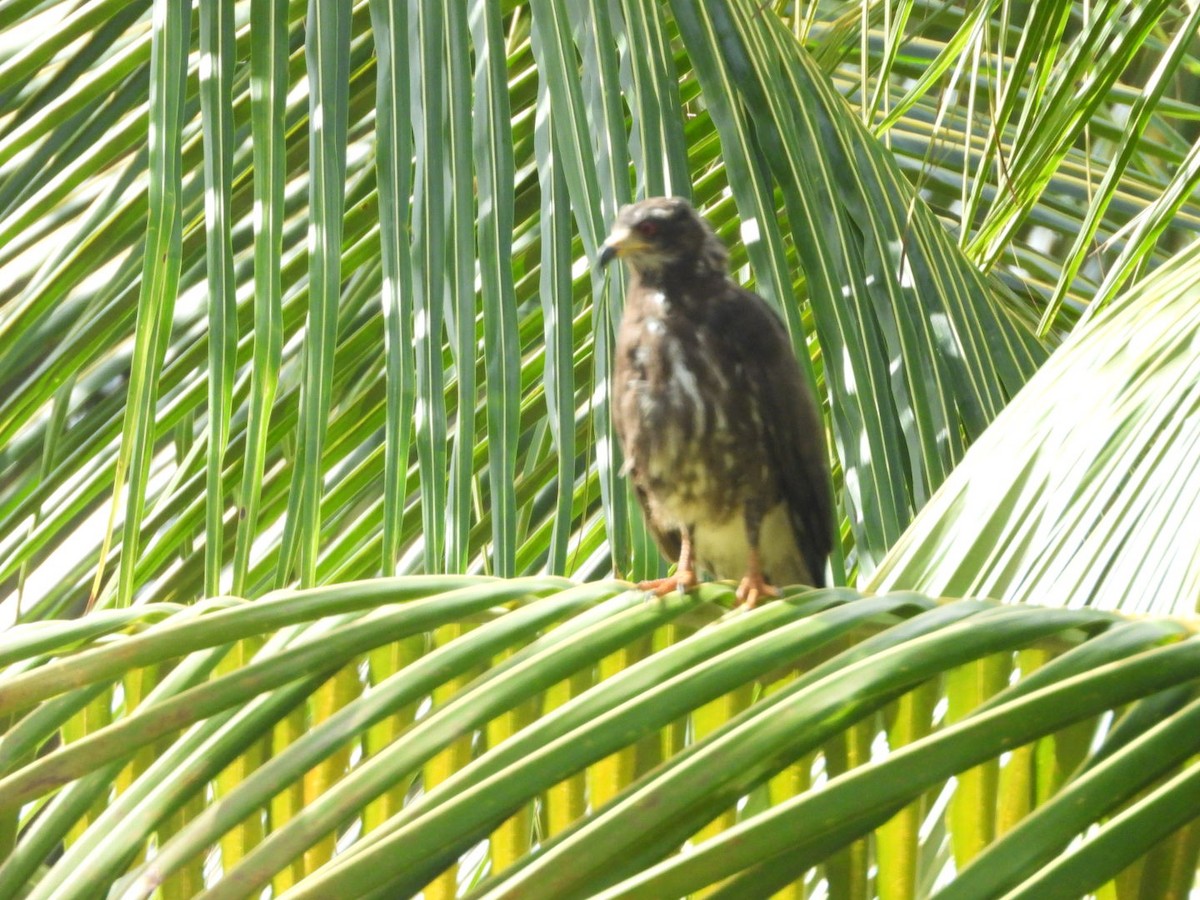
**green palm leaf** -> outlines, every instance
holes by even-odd
[[[200,0],[196,23],[178,4],[7,0],[0,10],[0,620],[0,897],[166,896],[427,896],[518,897],[802,896],[820,884],[834,897],[1183,896],[1193,885],[1200,841],[1196,810],[1195,477],[1196,198],[1195,9],[1163,3],[980,5],[705,2],[344,3]],[[624,484],[608,418],[608,383],[623,287],[593,269],[598,242],[620,203],[659,192],[690,195],[730,245],[734,276],[776,305],[828,414],[841,537],[832,565],[837,585],[732,615],[723,584],[650,603],[623,581],[663,568]]]

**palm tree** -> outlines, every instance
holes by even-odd
[[[1197,7],[1165,2],[763,3],[754,0],[240,1],[139,0],[0,0],[0,623],[0,897],[250,897],[454,897],[962,897],[1184,897],[1195,881],[1200,793],[1195,509],[1200,508],[1200,293]],[[734,614],[725,583],[649,603],[625,582],[663,570],[619,474],[606,393],[622,287],[589,265],[619,204],[656,193],[690,196],[730,243],[735,276],[778,307],[827,413],[842,525],[829,588]]]

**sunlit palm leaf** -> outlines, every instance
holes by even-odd
[[[1194,245],[1101,314],[1055,354],[971,450],[872,579],[876,589],[914,588],[949,595],[980,595],[1032,602],[1053,595],[1061,605],[1088,605],[1140,613],[1191,615],[1200,586],[1200,563],[1187,521],[1200,498],[1196,433],[1200,376],[1195,348],[1200,329],[1200,245]]]
[[[159,72],[166,25],[182,50],[190,17],[154,18],[147,3],[8,0],[0,8],[0,619],[29,622],[0,638],[0,895],[90,898],[114,879],[128,896],[243,895],[271,882],[290,896],[395,896],[427,885],[485,896],[664,895],[728,878],[717,897],[792,890],[809,867],[834,890],[893,897],[1016,890],[1032,897],[1112,880],[1148,899],[1185,892],[1195,877],[1194,640],[1180,621],[1127,622],[1111,612],[931,600],[941,594],[1191,614],[1196,590],[1192,541],[1195,296],[1197,199],[1195,10],[1172,4],[975,4],[569,3],[235,2],[204,1],[200,53]],[[730,245],[735,277],[777,304],[831,416],[835,486],[846,503],[834,578],[924,594],[821,591],[718,620],[730,592],[719,585],[650,605],[615,582],[376,577],[415,570],[642,576],[662,566],[620,479],[605,402],[621,285],[590,266],[608,220],[631,195],[688,194]],[[37,620],[80,612],[97,572],[107,511],[129,465],[132,502],[120,504],[101,608],[84,619]],[[165,260],[148,216],[179,217]],[[927,803],[955,777],[949,814]]]

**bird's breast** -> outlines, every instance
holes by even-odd
[[[733,396],[729,374],[721,370],[714,337],[692,322],[666,314],[652,304],[643,304],[643,312],[624,322],[618,342],[617,395],[618,434],[635,481],[647,489],[666,520],[684,516],[698,503],[735,508],[738,452],[729,417],[739,401]]]

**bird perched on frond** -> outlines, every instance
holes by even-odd
[[[688,202],[679,198],[651,198],[622,208],[600,254],[601,266],[620,256],[630,270],[629,288],[617,342],[614,376],[613,419],[629,473],[651,530],[664,554],[678,564],[674,575],[639,585],[660,595],[694,586],[699,568],[721,579],[742,577],[736,595],[749,608],[762,597],[778,595],[774,585],[802,583],[822,587],[834,529],[829,470],[821,414],[799,368],[783,323],[762,298],[736,285],[727,273],[727,249]]]

